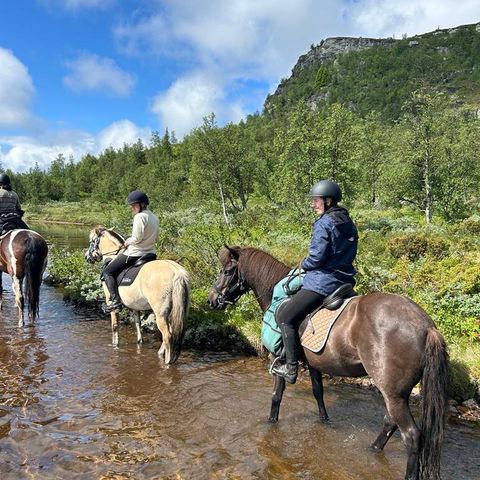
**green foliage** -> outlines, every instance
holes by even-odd
[[[316,74],[315,81],[315,85],[316,89],[321,90],[321,89],[329,84],[332,76],[329,68],[324,64],[322,64],[318,69]]]
[[[405,235],[391,237],[388,241],[386,246],[388,251],[393,257],[398,258],[405,257],[412,261],[418,260],[420,257],[431,256],[435,258],[442,258],[448,255],[448,243],[438,237],[434,237],[424,234],[413,233]]]
[[[461,402],[474,397],[476,392],[476,385],[472,380],[468,369],[463,362],[456,360],[451,360],[449,364],[449,380],[447,392],[449,397]]]
[[[49,255],[49,267],[48,269],[51,280],[55,283],[64,285],[65,297],[79,303],[94,302],[100,301],[103,297],[103,291],[101,285],[99,270],[88,265],[81,251],[72,251],[54,248]]]

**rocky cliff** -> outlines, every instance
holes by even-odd
[[[321,41],[317,46],[312,46],[311,50],[306,54],[300,56],[296,64],[292,70],[292,76],[294,76],[304,69],[318,62],[323,62],[334,59],[339,55],[350,52],[362,50],[373,47],[380,46],[389,46],[397,40],[390,38],[385,39],[344,37],[332,37]]]

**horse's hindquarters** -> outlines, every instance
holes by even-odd
[[[175,362],[179,355],[184,331],[184,325],[188,312],[190,287],[188,273],[184,268],[172,261],[157,260],[147,263],[142,268],[131,286],[123,287],[119,290],[121,297],[127,307],[137,310],[153,310],[157,326],[162,335],[162,344],[159,350],[159,356],[163,358],[166,364]]]
[[[156,260],[147,263],[143,266],[132,284],[128,286],[120,286],[119,291],[122,301],[127,307],[133,310],[150,310],[162,303],[171,292],[172,283],[179,274],[183,274],[188,275],[182,267],[174,262],[162,260]]]

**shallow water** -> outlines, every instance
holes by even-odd
[[[17,329],[13,294],[8,286],[0,321],[0,479],[58,478],[149,479],[402,479],[407,455],[397,434],[391,439],[383,454],[371,454],[367,449],[381,427],[384,404],[378,395],[350,385],[329,385],[326,389],[326,402],[332,422],[327,426],[317,420],[315,403],[307,380],[287,389],[278,425],[266,423],[271,393],[271,380],[264,361],[253,357],[234,357],[230,355],[184,352],[175,366],[163,369],[157,357],[158,339],[149,336],[145,345],[137,347],[133,330],[125,325],[120,332],[121,347],[112,348],[108,321],[77,312],[62,300],[60,292],[49,286],[42,287],[41,317],[34,326]],[[477,424],[449,423],[444,452],[444,479],[480,479],[479,451],[480,429]]]

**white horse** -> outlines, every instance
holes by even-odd
[[[119,287],[119,294],[123,304],[134,312],[137,335],[137,343],[143,343],[140,325],[141,312],[152,310],[159,329],[162,335],[162,344],[158,352],[159,357],[164,359],[165,364],[175,363],[179,355],[184,332],[184,324],[188,314],[190,293],[190,282],[188,272],[179,264],[170,260],[155,260],[147,263],[142,266],[137,276],[131,285]],[[95,227],[89,234],[90,246],[85,256],[86,260],[91,263],[106,259],[114,259],[123,248],[124,238],[118,233],[103,227]],[[118,312],[113,311],[111,314],[112,342],[114,346],[118,346]],[[111,303],[110,296],[104,282],[103,287],[107,303]]]

